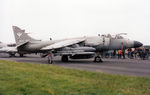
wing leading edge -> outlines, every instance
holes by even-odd
[[[41,50],[50,50],[62,48],[76,44],[80,43],[85,41],[85,39],[81,39],[83,38],[79,39],[69,39],[60,41],[48,46],[42,48]]]

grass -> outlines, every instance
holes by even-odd
[[[139,77],[130,77],[126,76],[114,75],[100,73],[84,71],[75,70],[62,68],[57,66],[46,64],[41,64],[23,63],[8,61],[0,60],[0,95],[150,95],[150,80],[149,78]]]

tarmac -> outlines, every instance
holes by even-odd
[[[127,59],[129,58],[124,59],[120,59],[114,58],[115,59],[109,58],[104,58],[102,63],[95,63],[93,62],[93,58],[91,59],[77,60],[79,59],[74,60],[70,59],[69,62],[61,62],[61,57],[58,56],[53,58],[54,62],[52,65],[56,65],[61,67],[66,68],[76,69],[90,71],[95,72],[99,72],[111,74],[115,74],[131,76],[148,77],[150,78],[150,59],[144,60],[139,59],[141,58],[131,59]],[[0,60],[9,60],[19,62],[33,63],[38,64],[38,63],[43,64],[48,64],[47,59],[48,58],[42,58],[38,55],[32,55],[34,54],[28,55],[27,55],[24,57],[17,57],[19,56],[14,57],[10,57],[6,54],[0,54]]]

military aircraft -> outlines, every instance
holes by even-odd
[[[115,37],[105,36],[106,35],[91,37],[82,37],[66,39],[58,40],[53,40],[45,41],[37,40],[31,37],[26,33],[25,34],[25,30],[23,30],[16,26],[11,27],[13,28],[15,38],[17,46],[16,46],[20,56],[23,56],[23,54],[32,53],[42,53],[42,57],[44,57],[48,56],[48,62],[51,63],[53,62],[52,57],[53,56],[62,56],[61,59],[63,62],[67,62],[68,60],[68,58],[73,59],[85,59],[95,57],[93,61],[98,62],[102,61],[99,52],[110,50],[115,50],[122,49],[122,47],[125,49],[130,48],[134,48],[142,46],[142,43],[138,42],[139,41],[134,41],[127,39],[124,38],[119,35],[118,35],[114,38]]]
[[[17,52],[17,47],[16,49],[15,44],[7,44],[0,42],[0,53],[8,53],[10,57],[16,56],[15,55]]]

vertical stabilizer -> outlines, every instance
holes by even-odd
[[[28,41],[33,41],[36,40],[31,37],[26,33],[25,34],[25,30],[23,30],[16,26],[12,26],[14,34],[15,40],[17,44],[20,43]]]

